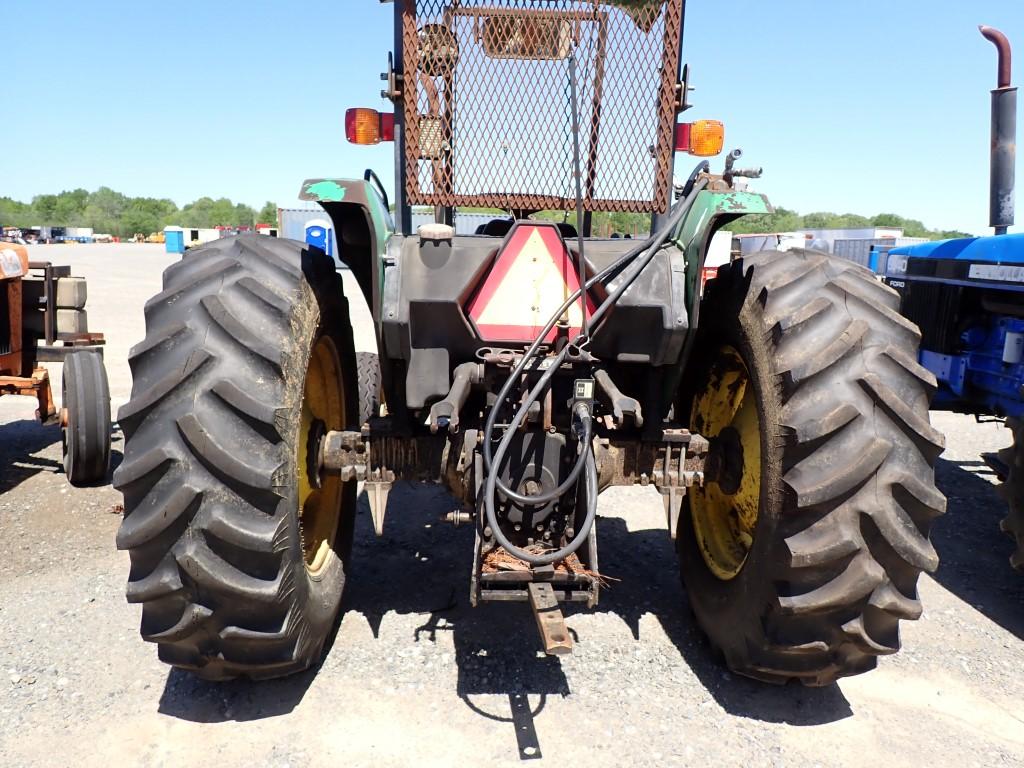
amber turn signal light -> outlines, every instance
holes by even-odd
[[[703,120],[690,123],[676,124],[675,141],[675,151],[688,153],[695,156],[707,157],[717,155],[723,150],[725,129],[722,122],[715,120]]]
[[[351,108],[346,111],[345,124],[346,138],[351,143],[359,145],[375,145],[383,141],[394,141],[394,114],[383,114],[375,110],[367,108]]]

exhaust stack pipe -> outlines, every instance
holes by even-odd
[[[1017,89],[1011,85],[1012,58],[1010,42],[1003,33],[992,27],[980,26],[979,30],[984,37],[994,44],[998,52],[998,73],[997,88],[992,91],[990,203],[990,226],[994,227],[996,236],[1006,234],[1008,227],[1014,225],[1014,203],[1015,181],[1017,103]]]

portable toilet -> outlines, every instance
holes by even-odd
[[[184,231],[182,227],[173,226],[169,226],[164,229],[165,243],[165,249],[166,253],[181,254],[185,253]]]
[[[332,255],[332,234],[330,224],[326,221],[322,219],[314,219],[306,222],[305,233],[305,242],[310,246],[318,248],[328,255]]]

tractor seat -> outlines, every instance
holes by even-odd
[[[578,232],[575,227],[567,222],[558,222],[557,227],[562,237],[567,240],[579,237],[578,236]]]
[[[515,221],[507,219],[493,219],[485,224],[479,225],[474,234],[495,237],[506,237]],[[558,222],[556,225],[560,233],[564,239],[577,238],[577,231],[575,227],[566,222]]]
[[[508,219],[491,219],[493,220],[479,226],[476,230],[476,234],[495,237],[505,237],[510,230],[514,222]]]

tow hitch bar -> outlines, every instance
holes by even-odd
[[[564,655],[571,654],[573,649],[573,642],[551,584],[544,582],[531,582],[528,586],[529,601],[535,617],[541,637],[545,654],[550,655]]]

